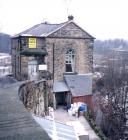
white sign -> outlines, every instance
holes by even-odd
[[[44,64],[40,65],[39,66],[39,70],[47,70],[47,65],[42,65]]]

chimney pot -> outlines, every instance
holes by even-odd
[[[69,15],[68,18],[69,21],[74,19],[75,18],[71,15]]]

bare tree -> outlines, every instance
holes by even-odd
[[[105,74],[103,78],[104,82],[104,88],[100,89],[102,100],[99,104],[100,104],[100,108],[103,113],[104,117],[105,126],[102,128],[106,135],[112,140],[123,140],[128,139],[128,136],[126,135],[127,129],[127,124],[126,126],[127,121],[128,107],[128,74],[127,70],[128,62],[127,57],[128,59],[128,53],[126,52],[116,53],[115,52],[110,56],[112,57],[109,56],[110,59],[108,59],[107,64],[107,68]]]

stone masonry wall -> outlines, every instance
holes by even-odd
[[[59,38],[48,38],[50,39],[46,39],[47,48],[48,54],[47,65],[48,63],[48,69],[52,74],[53,72],[53,45],[54,47],[54,80],[63,80],[63,75],[65,72],[65,57],[66,51],[70,48],[74,49],[76,54],[75,55],[75,72],[79,74],[83,74],[87,73],[92,72],[92,65],[93,55],[92,57],[93,46],[90,45],[90,40],[88,39],[77,39]]]
[[[26,108],[33,113],[40,116],[44,116],[45,115],[44,110],[44,91],[43,84],[41,83],[36,84],[33,82],[28,82],[20,86],[19,91],[18,95],[19,94],[20,101],[21,100]]]
[[[69,23],[65,26],[57,31],[51,34],[50,37],[59,37],[74,38],[90,38],[90,35],[78,26],[74,23],[72,22],[70,23]]]
[[[65,72],[65,57],[66,51],[70,48],[74,49],[76,53],[75,56],[75,73],[82,74],[92,72],[93,56],[93,44],[94,38],[91,36],[85,31],[75,24],[76,23],[71,22],[57,31],[53,33],[48,37],[50,38],[46,38],[46,46],[48,53],[48,60],[47,58],[48,69],[52,74],[53,72],[53,63],[54,65],[54,80],[63,80],[63,75]],[[53,60],[53,45],[54,47],[54,63]]]

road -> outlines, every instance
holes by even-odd
[[[4,77],[0,77],[0,89],[3,88],[1,89],[11,86],[11,84],[16,83],[16,80],[12,77],[6,76],[2,76]]]
[[[17,82],[12,80],[14,79],[10,79],[6,77],[4,80],[4,78],[0,79],[1,86],[0,91],[0,140],[48,140],[50,139],[47,134],[34,120],[31,115],[25,108],[22,103],[19,99],[18,94],[18,89],[22,82]],[[2,86],[3,84],[3,88]]]

